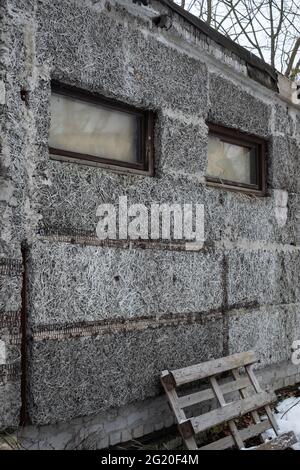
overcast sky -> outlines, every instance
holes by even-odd
[[[296,38],[300,37],[300,0],[219,0],[212,0],[214,17],[213,17],[211,26],[216,28],[223,34],[227,33],[234,40],[269,63],[271,63],[271,23],[270,18],[272,13],[273,18],[274,30],[276,30],[280,21],[280,8],[282,4],[287,12],[282,22],[282,30],[276,41],[275,65],[278,70],[284,72]],[[185,0],[185,8],[191,13],[205,21],[207,17],[207,0]],[[236,4],[236,9],[239,13],[240,26],[233,12],[229,13],[231,3]],[[300,59],[300,49],[296,56],[294,64]],[[242,33],[241,24],[245,29],[247,34]],[[175,0],[175,3],[181,5],[181,0]],[[220,28],[216,27],[223,19],[223,22]],[[272,12],[270,12],[270,1],[272,5]],[[258,48],[253,46],[258,43]],[[248,21],[250,17],[252,21]]]

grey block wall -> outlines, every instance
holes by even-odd
[[[0,1],[0,338],[1,350],[0,373],[0,429],[19,426],[21,401],[20,384],[20,323],[22,271],[21,242],[23,238],[21,226],[21,221],[23,186],[22,176],[24,171],[18,155],[19,137],[19,131],[16,123],[20,120],[14,114],[13,107],[9,109],[8,103],[12,100],[9,90],[9,84],[11,69],[10,65],[13,61],[14,33],[10,29],[11,19],[8,12],[8,6],[6,1]]]
[[[145,399],[145,405],[162,393],[158,377],[161,369],[178,367],[248,349],[257,350],[261,369],[290,361],[292,342],[300,336],[299,297],[299,182],[300,162],[299,111],[282,101],[278,94],[251,80],[242,60],[204,38],[174,15],[169,31],[152,24],[151,17],[166,10],[157,0],[144,7],[118,1],[36,0],[27,1],[7,0],[0,2],[1,34],[0,104],[1,122],[1,257],[2,261],[0,327],[8,352],[3,371],[0,428],[18,426],[20,409],[20,326],[22,273],[26,264],[27,358],[27,377],[26,402],[28,422],[38,426],[102,415],[104,421],[112,408],[136,406]],[[155,112],[155,177],[126,175],[99,168],[50,160],[48,150],[51,78]],[[97,242],[95,234],[97,205],[104,202],[113,203],[126,194],[129,202],[177,202],[204,203],[206,245],[196,253],[164,246],[160,241],[146,245],[114,243],[110,245]],[[207,120],[263,137],[268,141],[268,189],[266,198],[258,198],[206,186],[207,148]],[[26,252],[21,258],[21,245]]]

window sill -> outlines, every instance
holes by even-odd
[[[50,151],[50,159],[57,161],[83,165],[86,166],[91,166],[105,169],[121,174],[134,174],[146,176],[154,176],[154,171],[152,168],[148,169],[143,169],[128,167],[110,163],[101,162],[101,160],[88,160],[84,158],[67,156],[65,155],[58,155]]]
[[[220,183],[218,182],[212,181],[206,178],[206,185],[209,187],[214,187],[214,188],[223,190],[228,191],[237,192],[243,194],[244,194],[255,197],[266,197],[267,195],[265,190],[261,190],[253,189],[241,186],[237,186],[224,183]]]

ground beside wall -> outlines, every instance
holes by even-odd
[[[100,449],[134,440],[138,442],[138,438],[164,430],[162,434],[167,442],[171,441],[166,448],[172,448],[172,439],[177,445],[181,435],[173,429],[175,422],[174,416],[168,405],[165,395],[163,395],[158,397],[130,404],[120,408],[113,408],[106,412],[86,418],[79,418],[66,423],[42,426],[28,426],[18,431],[15,436],[18,444],[27,449],[49,449]],[[294,366],[289,363],[282,363],[275,366],[266,367],[257,374],[260,383],[263,389],[270,390],[277,390],[300,382],[300,367]],[[208,411],[210,405],[205,405]],[[172,434],[169,430],[172,425]]]
[[[61,428],[61,440],[51,445],[59,447],[78,433],[98,431],[97,442],[101,447],[127,439],[129,431],[135,437],[149,432],[140,415],[149,421],[154,429],[169,425],[171,418],[160,395],[159,372],[249,349],[257,351],[261,368],[275,367],[274,378],[298,381],[299,377],[290,362],[292,342],[300,337],[299,299],[300,295],[300,249],[298,244],[300,121],[298,109],[281,101],[278,94],[250,79],[244,61],[201,36],[174,14],[168,30],[155,25],[151,18],[166,9],[154,0],[149,7],[132,6],[132,2],[56,0],[22,2],[7,0],[0,3],[4,14],[5,72],[2,77],[5,94],[0,110],[5,117],[2,136],[5,190],[0,197],[5,216],[1,222],[1,288],[3,293],[0,314],[1,339],[5,345],[5,363],[1,365],[1,428],[18,426],[21,405],[20,388],[21,337],[19,333],[21,313],[22,275],[25,271],[23,294],[23,317],[26,321],[25,342],[27,353],[23,371],[23,412],[28,424],[45,427],[46,436]],[[51,79],[105,95],[156,113],[155,138],[155,176],[125,175],[99,168],[51,160],[48,151]],[[126,194],[129,203],[174,202],[204,203],[205,213],[205,243],[203,249],[193,252],[160,243],[100,243],[95,236],[96,210],[100,203],[113,203]],[[268,189],[266,198],[258,198],[208,187],[205,180],[207,161],[207,120],[266,138],[268,142]],[[43,431],[35,426],[27,431],[41,435]]]

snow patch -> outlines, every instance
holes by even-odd
[[[290,397],[277,404],[276,408],[279,413],[275,415],[279,428],[279,433],[281,434],[286,432],[293,431],[298,441],[295,445],[292,446],[294,450],[300,450],[300,397]],[[276,436],[273,430],[268,430],[266,433],[267,436],[272,438]]]

